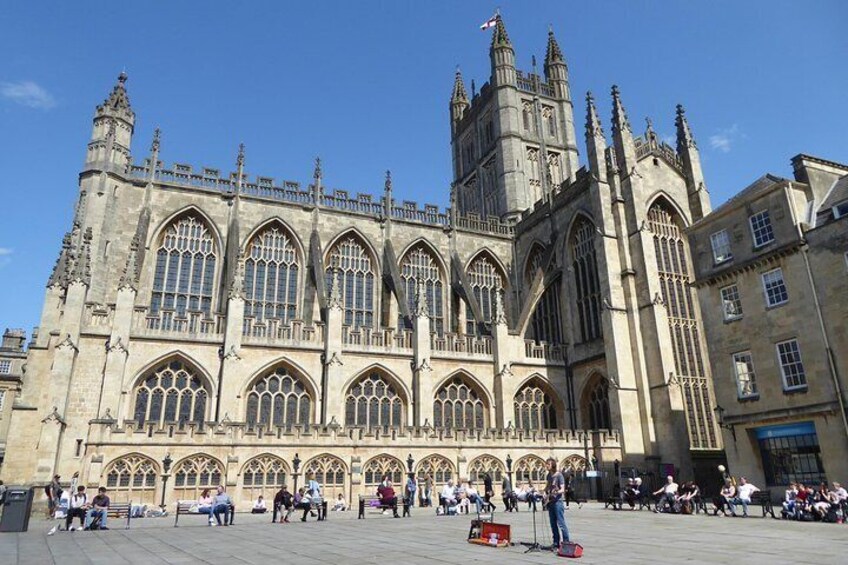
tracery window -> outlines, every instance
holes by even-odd
[[[455,475],[454,467],[448,459],[439,455],[430,455],[421,460],[417,467],[417,477],[418,481],[425,481],[428,474],[433,480],[434,486],[437,488],[442,487],[450,480],[454,479]]]
[[[374,322],[375,267],[373,258],[364,245],[355,236],[347,236],[334,245],[329,254],[325,273],[327,292],[331,292],[333,285],[333,269],[337,267],[339,281],[344,310],[344,325],[356,327],[372,327]]]
[[[345,464],[338,458],[330,455],[322,455],[309,460],[304,467],[304,472],[307,477],[312,475],[317,482],[322,486],[322,494],[326,500],[336,499],[339,493],[345,494],[346,470]]]
[[[554,282],[548,285],[537,303],[531,318],[531,325],[534,339],[538,342],[545,342],[551,344],[562,344],[562,329],[560,302],[560,291],[561,279],[557,278]]]
[[[248,424],[259,424],[263,426],[277,426],[308,425],[312,420],[312,413],[313,401],[302,379],[284,366],[279,366],[254,383],[247,396],[247,409],[246,420]]]
[[[245,466],[242,473],[242,496],[252,501],[257,499],[260,494],[266,499],[273,496],[277,489],[286,482],[286,477],[288,473],[288,464],[280,458],[272,455],[263,455],[251,459]]]
[[[524,276],[525,282],[528,287],[534,280],[537,270],[544,268],[543,262],[545,253],[545,248],[537,242],[533,245],[528,254]]]
[[[530,101],[522,101],[522,119],[525,132],[526,131],[535,134],[535,127],[534,112],[533,103]]]
[[[478,393],[476,389],[468,385],[461,377],[457,376],[446,383],[437,391],[434,402],[434,427],[452,429],[450,428],[484,429],[486,425],[486,407],[484,401]]]
[[[607,429],[611,429],[611,420],[608,393],[608,380],[601,378],[597,378],[595,383],[591,387],[587,395],[584,407],[584,426],[588,429],[594,430]]]
[[[201,379],[191,368],[181,361],[173,360],[157,367],[141,380],[135,389],[134,420],[140,424],[148,423],[185,422],[202,423],[205,419],[208,394],[204,387]]]
[[[205,223],[194,216],[187,215],[174,222],[166,229],[157,252],[150,311],[155,314],[162,310],[173,310],[182,318],[187,312],[202,312],[208,318],[211,314],[216,263],[216,252],[214,239]]]
[[[410,312],[414,312],[418,281],[423,280],[426,292],[428,311],[431,322],[431,330],[439,334],[444,332],[444,306],[443,283],[441,270],[437,261],[429,250],[423,245],[419,244],[407,253],[401,263],[400,275],[403,283]],[[409,327],[407,322],[400,316],[399,327]]]
[[[496,486],[500,484],[506,474],[503,463],[495,457],[487,455],[483,455],[474,459],[468,466],[469,479],[482,484],[485,474],[488,473]]]
[[[392,481],[398,491],[404,483],[403,479],[405,472],[404,464],[396,458],[388,455],[381,455],[371,459],[363,466],[364,482],[366,487],[370,488],[377,487],[385,477]]]
[[[207,488],[212,489],[222,484],[223,472],[223,466],[217,459],[204,455],[194,455],[180,462],[173,471],[174,479],[174,494],[178,500],[197,500],[202,491]]]
[[[563,470],[571,471],[573,473],[585,471],[588,467],[586,459],[584,457],[577,455],[569,455],[562,461],[560,468]]]
[[[680,379],[684,398],[691,449],[719,449],[718,441],[712,408],[715,404],[711,398],[705,375],[700,333],[700,323],[696,316],[688,266],[688,244],[681,230],[679,217],[668,203],[658,199],[648,210],[648,227],[653,236],[657,269],[661,292],[668,316],[669,330],[676,372]]]
[[[350,387],[346,399],[346,412],[345,417],[346,425],[352,425],[369,427],[386,426],[392,427],[405,425],[403,417],[404,403],[395,385],[377,371],[366,374]]]
[[[563,183],[563,179],[560,156],[558,153],[550,152],[548,154],[548,173],[550,177],[551,185],[550,189],[555,192],[557,191],[559,186]]]
[[[529,455],[520,459],[515,465],[517,481],[528,481],[532,483],[537,483],[546,481],[547,473],[547,469],[545,461],[538,456]]]
[[[129,501],[141,503],[154,503],[157,480],[157,465],[150,458],[140,455],[127,455],[110,463],[106,468],[104,474],[106,478],[105,485],[109,490],[112,501]]]
[[[576,291],[575,304],[579,322],[581,341],[585,342],[598,338],[602,335],[600,290],[595,249],[595,226],[585,218],[581,217],[573,227],[570,248],[572,260],[572,269]]]
[[[516,425],[517,429],[532,430],[555,429],[557,425],[556,409],[553,400],[547,392],[534,380],[524,385],[514,397],[514,406]]]
[[[287,323],[296,317],[298,286],[298,278],[300,266],[297,250],[289,233],[279,226],[274,225],[265,229],[254,237],[248,247],[245,262],[244,287],[245,295],[245,316],[252,316],[258,321],[266,319],[277,319]]]
[[[495,303],[497,299],[497,293],[502,291],[505,286],[505,278],[501,271],[494,261],[485,254],[481,254],[470,264],[467,270],[468,281],[474,296],[480,308],[484,324],[491,325],[494,317]],[[477,325],[473,313],[468,308],[467,313],[466,332],[471,335],[477,334]]]

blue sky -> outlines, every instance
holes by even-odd
[[[325,183],[334,188],[380,193],[385,169],[391,168],[397,197],[446,205],[450,175],[448,100],[456,65],[479,86],[489,78],[489,33],[478,30],[499,3],[476,1],[266,2],[42,2],[31,0],[0,4],[0,161],[3,171],[3,218],[0,222],[0,328],[37,326],[45,284],[70,221],[94,107],[104,99],[122,68],[129,72],[128,90],[137,118],[132,150],[138,162],[146,155],[154,126],[163,128],[162,160],[232,170],[239,142],[245,142],[248,173],[308,183],[316,154],[324,160]],[[800,151],[848,163],[848,114],[845,110],[848,3],[841,1],[582,2],[498,0],[520,65],[529,69],[532,54],[543,59],[548,25],[552,24],[569,65],[581,149],[585,90],[593,90],[609,133],[609,86],[619,84],[632,125],[640,132],[648,115],[661,136],[672,136],[675,103],[684,103],[701,151],[708,186],[715,206],[766,171],[790,177],[789,159]]]

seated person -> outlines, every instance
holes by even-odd
[[[823,481],[820,485],[818,490],[814,492],[813,499],[812,508],[818,518],[824,520],[831,508],[831,496],[826,484]]]
[[[677,501],[681,514],[692,514],[694,510],[694,506],[700,495],[699,487],[692,481],[688,481],[682,485]]]
[[[214,504],[214,499],[210,494],[210,489],[207,488],[202,491],[197,503],[197,513],[208,514],[209,518],[208,520],[210,527],[214,522],[213,516]]]
[[[746,477],[740,477],[740,483],[736,490],[737,494],[733,504],[741,504],[743,508],[743,517],[748,517],[748,506],[751,502],[751,497],[753,493],[759,491],[760,489],[747,481]]]
[[[482,513],[484,501],[477,490],[474,482],[470,481],[467,486],[465,490],[466,497],[466,501],[476,504],[476,509],[478,514]]]
[[[347,504],[342,494],[340,493],[337,498],[332,509],[334,511],[347,511]]]
[[[835,493],[837,499],[840,503],[848,501],[848,491],[844,488],[842,486],[839,482],[833,482],[833,493]]]
[[[518,484],[518,488],[514,492],[517,502],[526,502],[528,499],[528,491],[525,485]]]
[[[454,484],[452,480],[448,480],[441,492],[440,497],[445,505],[449,507],[453,506],[457,503],[456,494],[454,488]]]
[[[263,496],[259,495],[252,508],[251,513],[254,514],[261,514],[267,511],[266,503]]]
[[[632,510],[634,508],[639,495],[634,478],[629,478],[624,488],[622,489],[620,494],[621,506],[626,502]]]
[[[673,476],[669,475],[665,485],[653,493],[654,497],[659,497],[654,512],[668,511],[672,511],[676,502],[678,489],[678,485],[674,481]]]
[[[230,496],[226,492],[222,484],[217,487],[217,493],[215,497],[213,511],[213,515],[218,526],[227,526],[231,524],[232,520],[232,516],[233,502]],[[220,516],[223,512],[224,516],[224,521],[222,525]],[[229,514],[229,522],[227,520]]]
[[[386,483],[380,485],[377,490],[381,506],[390,507],[393,513],[393,517],[398,518],[400,517],[397,511],[397,498],[391,481],[387,479]],[[383,513],[385,514],[386,510],[384,507]]]
[[[734,501],[736,494],[736,489],[732,482],[731,478],[727,477],[721,490],[719,496],[714,499],[714,504],[715,508],[714,513],[715,516],[720,510],[724,516],[727,516],[727,510],[731,511],[731,515],[735,516],[735,510]]]
[[[302,522],[306,522],[312,506],[312,497],[306,489],[300,488],[295,498],[295,508],[304,510],[301,520]]]
[[[277,519],[277,514],[280,513],[282,523],[288,522],[288,518],[293,510],[293,502],[291,493],[287,490],[287,485],[282,485],[279,491],[275,495],[273,503],[273,508],[272,523],[275,523]]]
[[[99,525],[99,529],[104,530],[109,530],[106,526],[108,509],[110,505],[110,500],[106,493],[106,487],[99,487],[97,495],[93,498],[91,507],[87,512],[85,522],[85,530],[90,530],[92,523],[97,518]]]
[[[784,499],[782,505],[783,509],[782,514],[784,518],[794,518],[796,515],[796,500],[798,492],[796,483],[791,482],[785,492]]]
[[[79,517],[80,529],[84,528],[84,522],[89,505],[85,491],[85,486],[81,485],[77,487],[77,492],[71,496],[68,507],[68,511],[66,515],[66,531],[74,531],[72,523],[74,517]]]

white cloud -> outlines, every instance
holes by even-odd
[[[743,137],[739,129],[738,124],[733,124],[732,127],[721,130],[716,134],[709,137],[710,148],[726,153],[730,152],[733,146],[739,138]]]
[[[13,253],[13,250],[9,248],[0,247],[0,256],[5,256],[9,255]]]
[[[11,256],[14,250],[10,248],[0,247],[0,268],[4,267],[12,261]]]
[[[25,80],[16,82],[4,82],[0,83],[0,96],[13,102],[27,107],[36,109],[47,110],[55,106],[56,102],[53,96],[46,90],[35,82]]]

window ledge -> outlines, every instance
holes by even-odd
[[[766,305],[766,311],[768,311],[776,309],[784,306],[788,304],[790,300],[785,300],[785,301],[772,305]]]
[[[757,401],[761,398],[759,393],[755,393],[750,395],[740,396],[737,397],[737,401],[740,403],[744,403]]]
[[[755,251],[760,251],[765,248],[775,243],[776,239],[774,237],[773,239],[760,245],[756,245],[755,243],[752,250]]]
[[[733,258],[733,256],[731,255],[719,261],[715,260],[715,257],[714,260],[713,267],[715,268],[731,262],[732,262]]]
[[[808,389],[808,385],[802,385],[789,388],[784,387],[783,392],[785,394],[803,394],[807,393]]]
[[[740,316],[736,316],[729,318],[724,318],[723,323],[728,324],[742,320],[744,316],[742,315],[738,315]]]

